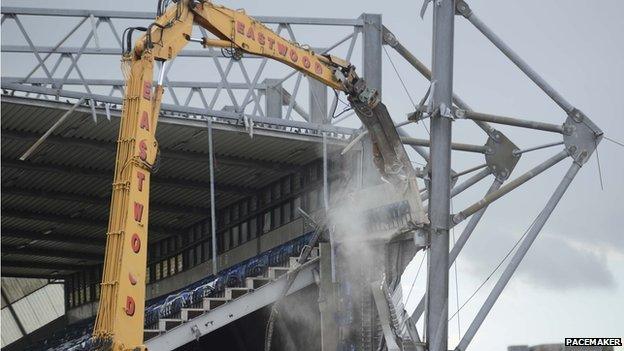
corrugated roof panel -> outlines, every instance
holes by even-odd
[[[30,250],[44,249],[48,249],[65,250],[69,252],[91,254],[98,254],[104,252],[104,248],[102,247],[85,246],[77,244],[70,243],[56,242],[50,243],[39,241],[32,241],[24,250],[32,249]]]
[[[300,164],[321,155],[320,144],[289,139],[256,135],[252,138],[246,133],[219,130],[215,128],[214,133],[215,152],[263,160],[270,160]],[[118,128],[118,119],[114,118],[111,123],[105,120],[99,120],[98,124],[93,124],[91,114],[75,111],[55,134],[67,137],[68,136],[86,139],[112,142],[116,140]],[[42,134],[46,131],[48,126],[55,122],[65,111],[24,105],[19,108],[3,115],[2,128],[7,129],[32,132]],[[207,135],[202,129],[198,128],[167,124],[160,124],[156,135],[162,148],[169,148],[176,147],[181,150],[207,153]],[[11,104],[3,103],[3,107]]]
[[[30,147],[23,142],[18,141],[14,139],[8,138],[3,135],[1,139],[2,155],[3,158],[10,158],[14,159],[20,156]]]
[[[2,176],[6,183],[10,181],[10,186],[29,189],[47,189],[72,194],[80,194],[100,196],[107,196],[111,193],[112,173],[109,177],[86,177],[82,175],[63,172],[40,170],[21,170],[5,164],[2,168]],[[159,202],[178,204],[195,203],[194,196],[209,195],[209,176],[207,170],[202,169],[202,165],[195,165],[187,161],[166,162],[164,167],[175,170],[175,179],[183,184],[185,180],[206,183],[206,188],[190,188],[162,185],[158,182],[152,182],[152,192],[153,198],[157,198]],[[280,172],[260,171],[261,176],[257,178],[256,173],[245,172],[238,166],[235,171],[233,167],[225,168],[221,167],[217,173],[217,184],[241,186],[242,187],[258,188],[280,176]],[[167,175],[164,171],[160,170],[154,177],[173,179],[172,175]],[[94,172],[101,172],[106,175],[106,171],[94,169]],[[183,198],[181,193],[187,193]],[[231,179],[225,183],[224,179]],[[40,164],[44,166],[48,164]]]
[[[2,274],[5,275],[35,276],[40,276],[51,277],[57,276],[61,278],[65,275],[70,274],[74,272],[74,270],[59,269],[55,267],[46,268],[18,267],[6,267],[2,266]]]
[[[42,291],[47,295],[48,299],[52,302],[51,306],[54,310],[57,316],[61,316],[65,313],[64,292],[63,286],[58,284],[51,284]]]
[[[52,222],[34,218],[25,218],[9,217],[3,213],[2,218],[2,227],[11,228],[18,228],[23,230],[39,232],[44,232],[50,229],[52,229],[58,232],[70,235],[80,235],[87,238],[97,236],[90,232],[94,230],[93,226],[73,224],[75,223],[64,223]]]
[[[12,253],[3,253],[3,259],[10,259],[11,261],[28,262],[35,262],[43,264],[53,264],[57,263],[62,264],[73,264],[80,263],[81,260],[78,260],[74,258],[62,257],[51,257],[36,255],[32,253],[29,253],[27,249],[23,249],[24,252]],[[6,267],[2,267],[4,273]]]
[[[104,251],[103,240],[96,242],[95,239],[93,245],[71,243],[71,242],[48,241],[40,240],[28,240],[25,250],[32,249],[39,249],[62,250],[72,252],[99,253]],[[4,240],[2,245],[12,246],[16,245],[5,244]],[[98,242],[101,246],[95,246]]]
[[[82,175],[77,176],[98,183],[103,182],[108,183],[112,182],[114,162],[114,153],[109,153],[108,155],[100,154],[94,155],[93,150],[87,149],[74,149],[53,145],[41,146],[41,151],[31,158],[27,164],[32,164],[36,166],[53,168],[49,171],[29,170],[29,172],[35,172],[39,175],[27,177],[29,182],[36,182],[52,173],[57,174],[64,178],[72,175],[67,173],[75,169],[92,171],[102,175],[97,177],[86,177]],[[264,168],[256,169],[252,167],[236,167],[230,166],[225,162],[221,163],[218,156],[216,160],[215,176],[218,183],[226,185],[236,185],[257,188],[285,174],[286,173]],[[164,178],[171,178],[192,180],[204,182],[208,189],[209,179],[209,166],[207,161],[193,161],[170,158],[163,158],[155,177]],[[21,150],[12,156],[8,156],[3,152],[5,158],[18,157],[22,154]],[[14,169],[20,162],[13,162],[5,168]],[[65,173],[56,169],[65,168]]]
[[[13,306],[26,332],[30,333],[64,314],[63,287],[58,284],[50,284],[45,287],[16,302]]]
[[[7,345],[22,337],[22,334],[16,322],[10,312],[9,308],[3,308],[1,311],[1,337],[2,347]]]
[[[29,163],[37,163],[41,162],[47,164],[51,164],[63,166],[71,166],[78,167],[82,169],[101,169],[103,174],[110,174],[111,180],[113,176],[113,169],[115,162],[115,154],[112,152],[103,152],[85,147],[73,147],[62,145],[47,143],[45,141],[29,159]]]
[[[26,170],[14,168],[10,168],[3,164],[2,171],[3,185],[8,186],[16,186],[22,188],[48,189],[56,191],[83,194],[110,194],[111,190],[112,176],[110,180],[101,178],[87,177],[76,174],[62,173],[34,170]]]
[[[47,284],[47,280],[43,279],[30,279],[18,278],[2,277],[1,282],[3,290],[7,297],[9,303],[12,303],[35,291],[39,289]]]
[[[13,210],[22,210],[45,213],[62,214],[64,213],[69,214],[77,212],[81,210],[85,207],[84,203],[65,201],[59,201],[52,198],[46,197],[16,196],[17,195],[2,195],[2,204],[3,208],[9,208]]]
[[[1,237],[1,239],[2,245],[17,246],[21,245],[26,244],[31,241],[29,240],[31,239],[16,238],[7,236],[3,233]],[[3,231],[5,230],[4,228]]]
[[[20,107],[7,113],[3,110],[8,103],[2,103],[3,117],[2,128],[7,128],[20,131],[36,131],[42,134],[52,126],[65,112],[64,110],[58,109],[35,108],[29,107],[25,108],[20,106]],[[79,114],[77,111],[75,114]]]
[[[80,244],[69,242],[50,241],[40,240],[34,240],[30,241],[28,248],[37,248],[48,249],[63,250],[73,252],[98,253],[104,253],[104,248],[103,244],[105,241],[105,234],[101,233],[99,240],[93,240],[92,244],[86,244],[80,243]]]
[[[106,229],[109,208],[108,199],[102,202],[66,200],[84,195],[95,198],[110,198],[119,118],[115,117],[110,122],[100,117],[95,124],[89,110],[82,108],[72,113],[53,134],[54,139],[44,142],[26,163],[42,169],[29,169],[15,160],[73,104],[24,98],[2,103],[2,139],[3,161],[2,172],[3,186],[31,194],[17,194],[2,196],[2,206],[6,213],[14,212],[12,217],[2,214],[2,227],[42,233],[52,228],[58,233],[103,239]],[[151,192],[150,225],[176,228],[164,234],[175,234],[209,216],[209,180],[207,128],[160,122],[157,134],[161,149],[175,151],[164,156],[155,177],[180,184],[197,183],[194,187],[171,186],[153,182]],[[288,174],[288,170],[252,166],[254,162],[275,162],[284,167],[298,167],[321,156],[320,136],[316,141],[257,135],[252,138],[239,126],[229,125],[225,132],[223,122],[215,122],[214,136],[216,157],[216,185],[229,185],[256,190]],[[63,263],[76,264],[77,260],[17,254],[8,255],[10,260],[27,259],[40,263]],[[82,245],[41,240],[33,243],[33,248],[64,250],[80,250]],[[219,209],[250,195],[233,192],[217,192],[216,202]],[[187,213],[157,210],[159,204],[170,208],[178,205],[205,209],[205,213]],[[42,218],[38,213],[59,215],[61,219],[70,217],[96,219],[97,225],[77,221]],[[29,241],[15,238],[3,238],[1,243],[12,246],[23,245]],[[227,157],[250,161],[250,167],[229,164],[225,161]],[[39,191],[61,192],[66,199],[35,195]],[[7,271],[32,274],[50,271],[23,268]],[[176,156],[191,151],[190,158]],[[160,239],[153,232],[149,241]],[[286,127],[283,135],[292,134]],[[256,132],[264,128],[260,125],[256,125]],[[239,127],[241,132],[230,130]],[[93,177],[85,173],[97,173]]]

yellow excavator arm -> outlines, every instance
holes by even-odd
[[[261,23],[239,10],[232,10],[206,1],[180,0],[158,14],[157,19],[147,28],[129,28],[122,63],[122,69],[126,83],[118,142],[100,301],[92,342],[95,349],[110,350],[143,350],[143,328],[145,301],[150,175],[159,151],[155,135],[163,90],[164,63],[174,58],[190,40],[204,45],[225,48],[235,56],[247,53],[267,57],[284,63],[346,94],[353,108],[369,131],[375,150],[375,162],[384,178],[410,194],[412,208],[419,214],[415,220],[418,224],[426,223],[413,169],[386,108],[380,101],[377,91],[367,87],[365,82],[356,75],[354,65],[330,55],[323,55],[283,38]],[[191,34],[194,23],[213,34],[215,38],[192,38]],[[146,31],[131,49],[131,37],[134,30]],[[160,65],[156,84],[153,88],[155,62]]]
[[[205,46],[222,47],[271,58],[286,64],[312,77],[337,90],[343,90],[343,85],[334,74],[336,68],[347,69],[351,67],[350,63],[330,55],[320,55],[309,49],[287,40],[280,36],[260,22],[249,16],[243,10],[234,10],[221,6],[207,2],[188,2],[188,6],[182,2],[171,8],[151,26],[135,47],[134,54],[140,57],[146,49],[151,48],[154,59],[159,60],[168,60],[173,59],[189,40],[199,41]],[[214,35],[215,39],[205,38],[193,39],[190,34],[194,23],[204,28]]]

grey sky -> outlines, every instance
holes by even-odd
[[[507,345],[561,342],[564,337],[583,336],[624,336],[622,318],[624,314],[624,209],[621,200],[624,196],[624,149],[604,139],[599,148],[605,189],[601,192],[595,156],[584,166],[511,282],[472,343],[472,350],[504,350]],[[568,100],[584,112],[612,138],[624,141],[624,19],[624,2],[617,0],[555,0],[497,1],[471,0],[470,4],[476,14],[512,47]],[[455,90],[474,110],[528,118],[553,123],[563,123],[565,114],[476,30],[465,20],[458,18],[456,25],[455,70]],[[566,160],[490,208],[459,259],[459,298],[461,304],[485,278],[539,212],[570,163]],[[430,11],[423,21],[418,16],[422,1],[261,1],[241,0],[220,2],[232,8],[244,8],[252,15],[272,15],[353,18],[364,12],[383,14],[383,21],[416,56],[430,65],[431,28]],[[156,1],[5,1],[2,5],[47,7],[51,6],[145,11],[154,9]],[[398,122],[413,109],[384,52],[383,99]],[[390,52],[413,97],[419,100],[428,84],[394,53]],[[500,127],[521,148],[559,140],[557,136]],[[481,132],[466,121],[454,123],[454,140],[481,144],[486,140]],[[460,313],[463,333],[498,275],[497,273],[481,292]],[[555,153],[555,148],[524,155],[514,174],[517,175]],[[458,210],[476,199],[487,190],[485,182],[453,202]],[[460,170],[479,163],[481,158],[454,152],[453,167]],[[307,31],[300,40],[313,46],[325,43],[323,35]],[[455,318],[450,325],[450,347],[457,343],[457,326]],[[421,125],[409,127],[413,134],[422,137],[428,136]],[[451,286],[450,311],[456,310],[454,281]],[[417,267],[410,267],[404,277],[407,282],[411,281]],[[415,292],[408,303],[408,308],[417,302],[420,296]],[[417,286],[425,283],[420,276]]]

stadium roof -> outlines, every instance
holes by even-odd
[[[74,103],[3,95],[2,104],[2,276],[49,278],[61,277],[85,266],[99,264],[103,258],[113,170],[115,165],[115,142],[117,137],[120,111],[113,106],[110,122],[103,108],[96,106],[97,124],[88,103],[76,108],[63,123],[39,147],[26,161],[20,161],[20,156],[58,120]],[[223,120],[214,122],[215,173],[218,207],[223,207],[253,193],[258,189],[296,170],[302,165],[322,155],[322,133],[314,130],[294,127],[286,121],[269,124],[257,123],[252,132],[243,121]],[[180,232],[209,216],[209,173],[207,127],[206,120],[164,110],[157,131],[161,155],[159,169],[153,177],[150,201],[150,238],[152,242]],[[327,138],[330,145],[342,144],[348,135],[331,132]]]

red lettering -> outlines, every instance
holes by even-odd
[[[138,279],[131,273],[129,273],[128,277],[131,284],[132,285],[136,285],[138,281]]]
[[[265,45],[265,37],[264,33],[260,32],[259,32],[257,36],[258,40],[258,43],[263,46]]]
[[[136,308],[135,302],[133,298],[129,296],[127,296],[126,306],[125,309],[125,313],[129,316],[133,316],[135,312],[135,308]]]
[[[140,128],[145,130],[149,131],[149,116],[147,111],[143,111],[140,121]]]
[[[290,53],[290,57],[291,61],[295,62],[295,64],[298,60],[298,56],[295,50],[291,50]]]
[[[255,40],[255,35],[253,27],[250,27],[247,32],[246,36],[251,39],[254,40]]]
[[[305,56],[302,59],[303,64],[306,69],[309,69],[311,65],[311,63],[309,57]]]
[[[139,156],[141,160],[145,161],[147,158],[147,145],[145,140],[141,140],[139,143]]]
[[[314,68],[315,72],[317,75],[321,75],[323,71],[321,64],[319,62],[315,62]]]
[[[141,172],[137,172],[138,186],[138,190],[141,191],[142,191],[143,181],[144,183],[145,178],[145,174]]]
[[[267,39],[267,40],[269,44],[269,49],[273,49],[274,47],[275,41],[276,40],[270,37],[268,38]]]
[[[142,215],[144,206],[142,204],[135,202],[134,203],[134,218],[136,222],[141,222],[142,220]]]
[[[282,56],[286,56],[287,52],[288,49],[286,45],[282,43],[278,43],[277,46],[278,53],[282,55]]]
[[[244,35],[245,31],[245,24],[241,22],[237,22],[236,25],[236,29],[238,33]]]
[[[151,96],[151,82],[147,81],[144,82],[143,93],[143,98],[147,100],[150,100]]]
[[[138,234],[134,233],[131,238],[131,246],[134,253],[138,253],[140,250],[141,246],[141,242],[139,237]],[[136,218],[136,214],[135,212],[135,216]],[[136,202],[135,205],[136,207]],[[141,211],[142,213],[142,208]]]

